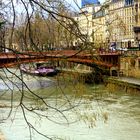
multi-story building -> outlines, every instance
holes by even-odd
[[[93,29],[94,25],[93,18],[93,14],[97,12],[100,9],[101,5],[99,1],[97,0],[82,0],[82,8],[81,8],[79,13],[78,16],[74,17],[74,18],[77,22],[79,26],[79,28],[81,32],[81,34],[84,38],[85,39],[87,40],[85,41],[93,42]],[[80,43],[80,40],[77,41]]]
[[[98,10],[96,13],[93,14],[92,25],[93,25],[92,29],[93,29],[92,31],[92,35],[93,41],[95,45],[93,45],[97,48],[101,47],[102,49],[106,44],[106,37],[105,22],[105,10],[103,9]]]
[[[83,35],[86,35],[90,42],[104,44],[106,41],[108,45],[103,47],[108,47],[114,44],[114,47],[119,48],[125,48],[138,47],[140,43],[140,0],[111,0],[103,5],[100,4],[98,0],[82,0],[82,6],[81,11],[77,19],[79,26]],[[97,45],[100,46],[104,46],[102,45]]]
[[[119,47],[127,48],[130,47],[134,47],[134,36],[133,27],[135,23],[134,16],[134,0],[112,0],[109,4],[108,13],[109,19],[110,20],[106,22],[110,25],[108,25],[109,38],[111,43],[115,42],[118,48]]]
[[[93,8],[90,4],[89,6],[87,6],[81,9],[81,12],[79,13],[78,20],[78,24],[82,35],[86,35],[84,36],[88,38],[86,39],[89,41],[91,41],[92,27],[92,18]]]
[[[135,0],[134,7],[134,13],[135,19],[134,17],[135,21],[134,29],[135,37],[135,41],[137,45],[137,47],[138,45],[140,49],[140,0]]]

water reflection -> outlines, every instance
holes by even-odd
[[[36,113],[40,113],[41,115],[45,115],[48,117],[40,117],[36,114],[32,114],[32,113],[26,110],[26,116],[28,120],[36,129],[49,137],[53,137],[55,139],[60,138],[63,140],[138,140],[140,131],[140,96],[138,95],[133,96],[128,94],[119,92],[114,94],[107,91],[104,86],[100,85],[86,85],[80,84],[74,85],[70,83],[67,86],[67,84],[48,86],[49,84],[52,85],[51,81],[44,78],[33,79],[32,77],[24,76],[26,82],[28,82],[28,85],[33,88],[34,92],[42,97],[46,97],[45,100],[49,106],[59,109],[63,114],[59,112],[52,108],[48,108],[39,102],[36,102],[28,100],[24,101],[29,108],[34,108]],[[29,128],[26,122],[21,108],[18,103],[18,100],[15,100],[14,105],[13,112],[10,118],[7,120],[0,121],[0,131],[4,134],[6,140],[14,140],[18,138],[20,140],[30,140],[30,133]],[[0,120],[1,120],[7,116],[10,110],[10,103],[6,98],[2,98],[0,105]],[[34,131],[31,131],[33,140],[45,140],[46,138],[38,134]],[[63,117],[64,114],[67,118]],[[61,92],[63,88],[63,93]],[[2,107],[1,105],[6,105]],[[39,89],[36,88],[39,87]]]

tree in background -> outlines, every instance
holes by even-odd
[[[77,24],[74,20],[72,16],[75,13],[67,6],[65,1],[40,1],[42,2],[34,1],[30,1],[29,3],[23,2],[25,1],[21,1],[17,3],[23,6],[24,11],[25,9],[24,13],[20,13],[21,15],[22,16],[16,15],[16,10],[14,7],[14,2],[13,5],[13,19],[10,39],[12,43],[13,39],[18,45],[20,50],[32,50],[37,51],[41,50],[54,49],[66,48],[66,46],[72,46],[74,38],[77,37],[83,40],[84,42],[84,38],[82,38],[80,31]],[[20,18],[24,16],[25,18],[22,22],[17,24],[16,21],[19,17]],[[9,43],[10,45],[10,40]]]

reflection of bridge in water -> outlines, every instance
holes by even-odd
[[[5,67],[9,67],[19,65],[24,63],[41,62],[45,62],[49,61],[57,63],[60,62],[59,64],[63,62],[67,63],[68,62],[82,64],[92,67],[98,66],[103,68],[110,69],[116,67],[114,68],[119,68],[120,62],[120,54],[116,52],[96,53],[95,52],[91,53],[87,51],[80,51],[82,52],[75,50],[62,50],[60,51],[56,51],[38,52],[30,52],[12,53],[0,53],[0,66],[1,68]]]

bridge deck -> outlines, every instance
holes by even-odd
[[[98,54],[94,52],[92,53],[88,51],[69,50],[64,50],[62,51],[56,51],[38,52],[27,52],[9,53],[0,53],[0,67],[10,66],[16,64],[31,62],[40,61],[46,61],[51,59],[52,60],[57,61],[61,59],[66,59],[67,61],[79,63],[86,64],[90,64],[90,65],[94,63],[101,66],[108,67],[108,68],[113,66],[113,65],[117,66],[118,64],[117,65],[116,61],[109,61],[107,62],[106,60],[104,61],[101,59],[98,60],[94,58],[100,57],[104,57],[103,56],[105,57],[103,58],[111,56],[114,60],[118,58],[114,56],[118,56],[120,55],[116,52],[102,53],[98,53]]]

